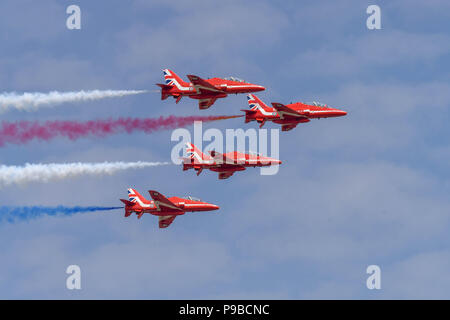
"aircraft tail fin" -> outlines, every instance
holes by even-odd
[[[208,155],[205,154],[201,151],[193,144],[189,142],[187,143],[186,144],[186,152],[192,162],[201,163],[212,160],[212,157]]]
[[[143,204],[147,204],[150,202],[142,196],[138,191],[132,188],[129,188],[128,191],[128,197],[130,202],[134,204],[136,204],[136,203],[142,206]]]
[[[256,95],[252,94],[248,94],[247,98],[250,110],[259,111],[272,112],[274,111],[272,107],[270,107],[260,100]]]
[[[189,83],[186,82],[181,79],[176,73],[169,69],[164,69],[163,72],[165,81],[165,85],[171,86],[175,86],[179,88],[182,87],[189,87]]]

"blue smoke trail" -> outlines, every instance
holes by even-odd
[[[70,216],[78,213],[82,213],[100,211],[107,211],[111,210],[120,209],[124,207],[100,207],[96,206],[82,207],[78,206],[72,207],[58,206],[54,207],[34,206],[15,207],[5,206],[0,206],[0,222],[5,220],[12,223],[18,220],[25,220],[34,219],[45,215],[52,216]]]

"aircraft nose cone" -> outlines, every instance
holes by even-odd
[[[264,158],[260,160],[263,161],[269,165],[278,165],[282,163],[282,161],[280,160],[268,157]]]
[[[264,86],[256,85],[254,87],[254,92],[264,91],[265,89],[265,87]]]
[[[342,110],[339,110],[339,115],[342,116],[346,116],[347,114],[347,112]]]
[[[220,207],[216,205],[210,204],[212,205],[210,205],[212,210],[216,210],[220,209]]]
[[[273,165],[279,165],[283,162],[281,160],[275,159],[274,158],[270,158],[270,163]]]

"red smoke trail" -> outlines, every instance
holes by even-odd
[[[42,122],[34,121],[2,122],[0,129],[0,147],[6,144],[24,144],[34,140],[40,140],[47,141],[59,137],[65,137],[71,140],[76,140],[80,138],[90,136],[103,137],[114,134],[140,132],[151,133],[157,131],[168,129],[173,129],[190,125],[195,121],[202,121],[207,122],[235,118],[242,116],[190,116],[186,117],[168,116],[170,117],[150,118],[125,118],[101,120],[82,121],[50,121]]]

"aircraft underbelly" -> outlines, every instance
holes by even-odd
[[[155,210],[150,212],[152,215],[159,216],[179,215],[183,215],[186,213],[182,211],[169,210],[165,210],[165,209],[161,211],[159,211]]]
[[[218,172],[223,172],[240,171],[245,170],[245,167],[241,165],[235,164],[237,165],[223,165],[215,167],[210,168],[211,171]]]
[[[282,119],[273,120],[274,123],[281,124],[292,124],[309,122],[310,121],[308,118],[292,117],[288,117],[290,118],[284,117],[286,118]]]
[[[222,98],[227,97],[227,94],[225,93],[210,94],[206,94],[200,93],[202,94],[196,94],[188,96],[193,99],[207,99]]]

